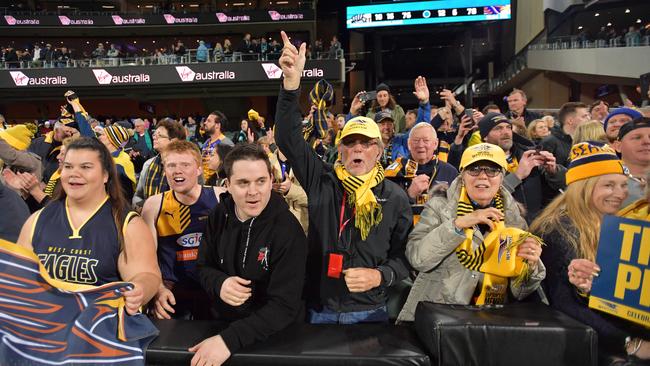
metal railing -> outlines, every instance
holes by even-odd
[[[28,61],[0,62],[0,68],[5,69],[61,68],[105,67],[134,66],[158,65],[203,63],[233,62],[260,61],[267,61],[278,60],[281,54],[279,53],[250,53],[234,52],[227,54],[216,52],[212,49],[208,49],[205,61],[201,56],[201,60],[197,59],[197,49],[190,49],[184,55],[164,54],[153,56],[119,57],[90,58],[46,61],[47,60]],[[339,59],[344,58],[344,53],[341,48],[334,53],[326,52],[319,52],[311,59]]]
[[[569,36],[555,37],[543,40],[540,42],[529,46],[529,50],[556,50],[573,49],[596,48],[632,47],[650,46],[650,35],[635,37],[618,36],[607,40],[603,39],[597,39],[593,40],[581,38],[580,36]]]
[[[529,50],[558,50],[577,49],[600,48],[631,47],[639,47],[650,46],[650,34],[636,39],[629,37],[619,36],[608,40],[600,39],[593,40],[583,39],[577,36],[566,36],[543,39],[536,43],[532,44],[520,51],[499,75],[493,79],[489,81],[489,90],[493,91],[506,83],[527,67],[527,55]]]

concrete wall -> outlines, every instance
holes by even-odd
[[[650,71],[650,47],[629,47],[582,49],[552,50],[532,50],[528,52],[528,67],[534,69],[583,74],[629,78],[637,78],[641,75]]]
[[[516,25],[515,48],[515,53],[517,53],[523,48],[544,29],[544,3],[540,0],[518,0],[516,4],[516,12],[515,17]]]
[[[570,91],[569,87],[570,83],[570,79],[562,74],[547,72],[538,74],[519,87],[526,92],[528,99],[528,106],[531,108],[558,108],[569,100]]]

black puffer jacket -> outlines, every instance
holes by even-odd
[[[234,202],[231,196],[227,193],[220,195],[220,202],[210,214],[199,250],[197,265],[201,284],[212,299],[213,315],[220,320],[232,321],[228,328],[219,333],[232,353],[243,347],[265,339],[274,333],[281,330],[299,318],[304,309],[301,298],[304,279],[307,245],[304,233],[298,221],[290,212],[284,199],[276,193],[272,193],[269,203],[259,216],[241,222],[235,215]],[[234,307],[223,302],[219,296],[223,282],[230,276],[237,276],[251,281],[252,295],[242,306]]]
[[[386,304],[387,298],[386,288],[407,277],[410,268],[405,257],[405,247],[409,233],[413,226],[412,212],[406,193],[396,184],[385,179],[371,190],[382,207],[383,217],[381,222],[371,229],[367,240],[362,240],[360,232],[354,225],[353,209],[347,204],[343,206],[344,220],[340,220],[344,189],[331,165],[324,163],[302,137],[301,115],[298,102],[300,90],[291,91],[281,90],[278,100],[276,118],[276,143],[293,167],[296,177],[307,194],[309,214],[309,235],[308,282],[307,293],[313,305],[325,305],[337,312],[363,311],[377,308]],[[357,267],[378,269],[382,274],[382,281],[380,286],[363,293],[350,293],[343,277],[333,278],[327,276],[327,264],[330,253],[343,254],[343,269]],[[349,219],[350,224],[346,225],[339,236],[340,222]]]

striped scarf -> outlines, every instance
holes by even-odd
[[[506,160],[507,160],[508,165],[506,169],[508,173],[513,173],[517,171],[518,167],[518,162],[517,158],[513,155],[509,155],[511,156],[508,156]]]
[[[335,164],[334,168],[338,178],[342,183],[344,189],[348,196],[348,203],[354,207],[355,217],[355,226],[360,230],[362,240],[366,240],[371,228],[379,224],[382,219],[382,207],[377,201],[371,189],[383,181],[384,177],[384,169],[378,162],[373,169],[367,174],[360,176],[352,176],[344,167],[339,159]]]
[[[44,192],[47,196],[52,197],[55,189],[60,180],[60,170],[56,170],[50,177],[48,181],[44,190]]]
[[[468,228],[464,230],[466,239],[456,248],[456,255],[462,265],[467,269],[484,273],[484,277],[479,296],[475,300],[475,304],[479,305],[488,304],[502,304],[506,302],[507,298],[508,278],[515,277],[513,284],[517,285],[527,280],[530,274],[528,266],[524,259],[516,255],[516,249],[527,237],[533,237],[541,243],[540,239],[522,230],[514,228],[506,228],[503,221],[498,221],[493,231],[488,234],[476,249],[472,248],[474,228]],[[457,217],[461,217],[471,213],[475,210],[463,185],[461,189],[457,210]],[[504,213],[504,206],[502,196],[498,192],[493,201],[492,206]]]
[[[144,194],[145,199],[159,193],[169,191],[169,186],[166,179],[160,155],[157,155],[154,159],[150,165],[145,177]]]
[[[333,86],[324,79],[320,79],[310,92],[309,97],[312,104],[317,107],[317,108],[308,124],[303,129],[303,136],[306,141],[309,141],[311,137],[319,139],[323,139],[328,129],[326,118],[328,109],[328,104],[331,104],[334,95]]]

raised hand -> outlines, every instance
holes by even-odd
[[[425,78],[421,76],[419,76],[415,79],[414,84],[414,91],[413,93],[419,101],[421,103],[425,103],[429,102],[429,90]]]
[[[299,88],[301,76],[303,71],[306,59],[306,44],[302,43],[299,50],[290,42],[289,38],[285,32],[281,30],[281,35],[284,45],[282,54],[279,60],[280,66],[283,72],[284,77],[283,84],[285,90],[295,90]]]

